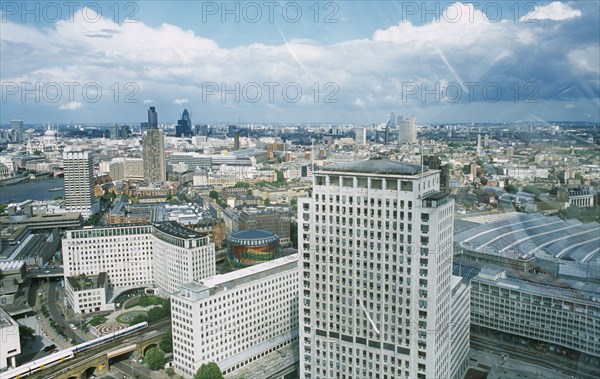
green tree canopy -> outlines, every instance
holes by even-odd
[[[218,365],[213,362],[208,362],[210,363],[202,364],[193,379],[222,379],[224,378]]]
[[[163,368],[165,363],[165,354],[159,349],[155,347],[147,351],[144,357],[145,362],[151,370],[158,370]]]
[[[218,194],[217,191],[213,190],[212,189],[209,193],[209,197],[213,199],[217,199],[218,198]]]
[[[26,340],[34,338],[35,334],[35,330],[33,328],[23,325],[19,325],[19,334],[21,345],[23,345],[24,344]]]
[[[238,182],[233,186],[236,188],[250,188],[250,183],[246,182]]]
[[[172,332],[170,331],[162,335],[159,347],[163,352],[167,353],[171,353],[172,351]]]

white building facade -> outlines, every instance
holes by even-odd
[[[471,280],[471,320],[473,325],[545,342],[549,344],[574,350],[600,358],[600,301],[596,292],[591,292],[538,284],[508,277],[505,270],[498,269],[484,269]]]
[[[208,279],[183,285],[180,292],[171,297],[174,368],[177,374],[192,378],[203,363],[216,362],[225,376],[275,351],[298,340],[298,274],[297,257],[284,257]]]
[[[70,306],[75,314],[80,314],[114,310],[114,304],[107,304],[107,298],[106,300],[107,290],[106,273],[100,273],[99,275],[90,277],[65,277],[65,303]]]
[[[197,233],[181,227],[174,227],[178,223],[172,222],[155,224],[153,232],[154,281],[159,288],[169,294],[176,293],[182,285],[189,282],[196,281],[215,275],[215,251],[214,244],[209,241],[208,235]]]
[[[452,370],[451,355],[451,276],[453,224],[453,200],[439,190],[439,170],[424,170],[421,166],[386,160],[373,159],[367,161],[344,163],[320,169],[315,175],[312,197],[299,199],[298,210],[299,221],[300,315],[300,378],[446,378]]]
[[[131,224],[79,229],[66,231],[62,241],[64,270],[65,277],[82,275],[96,275],[106,271],[108,287],[135,287],[156,285],[167,293],[176,292],[181,285],[191,280],[197,280],[215,275],[215,257],[214,244],[209,241],[209,236],[186,229],[174,222],[164,222],[152,224]]]
[[[99,211],[99,204],[94,195],[94,189],[95,183],[93,167],[93,158],[90,152],[73,151],[63,153],[64,175],[64,188],[67,212],[80,212],[85,220]]]
[[[461,277],[456,276],[452,276],[451,281],[452,292],[451,309],[451,322],[450,334],[452,347],[451,360],[452,374],[451,379],[462,379],[467,367],[470,342],[470,284],[462,282]]]
[[[9,367],[16,367],[16,358],[21,352],[19,329],[19,324],[7,314],[4,310],[0,308],[0,371],[7,369]]]

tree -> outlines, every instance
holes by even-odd
[[[210,363],[202,364],[193,379],[222,379],[224,378],[218,365],[213,362],[208,362]]]
[[[216,200],[217,198],[218,200],[218,195],[217,191],[213,190],[212,189],[209,193],[209,197]]]
[[[5,211],[8,206],[9,205],[4,204],[0,204],[0,214],[1,214]]]
[[[64,199],[62,195],[58,195],[54,197],[54,200],[62,200]]]
[[[518,187],[513,184],[509,184],[505,186],[505,190],[510,193],[514,193],[518,192]]]
[[[25,344],[26,340],[31,339],[33,339],[35,335],[35,331],[34,329],[24,325],[19,325],[19,334],[21,346]]]
[[[173,378],[175,376],[175,372],[173,368],[171,367],[170,367],[165,370],[166,375],[170,378]]]
[[[162,335],[159,346],[162,351],[166,353],[171,353],[172,351],[172,333],[170,330],[169,332]]]
[[[151,370],[158,370],[163,368],[165,363],[165,354],[158,348],[154,347],[147,351],[144,357],[145,362]]]
[[[234,186],[234,188],[250,188],[250,183],[246,182],[237,182]]]

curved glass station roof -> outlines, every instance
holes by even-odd
[[[455,242],[465,249],[472,251],[489,254],[499,254],[516,258],[543,252],[557,259],[576,262],[581,264],[594,263],[600,263],[600,224],[594,222],[585,224],[575,220],[563,220],[555,215],[547,217],[537,213],[519,214],[511,218],[475,227],[462,232],[455,236]]]

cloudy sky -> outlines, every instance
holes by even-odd
[[[91,3],[81,2],[1,2],[0,77],[2,84],[0,123],[5,124],[12,119],[22,119],[27,123],[96,123],[145,121],[147,106],[156,106],[160,123],[175,123],[184,108],[190,109],[194,123],[231,122],[294,122],[381,123],[392,110],[398,115],[416,115],[420,122],[505,122],[539,120],[600,121],[600,1],[528,2],[479,1],[474,3],[390,1],[262,2],[156,1]]]

